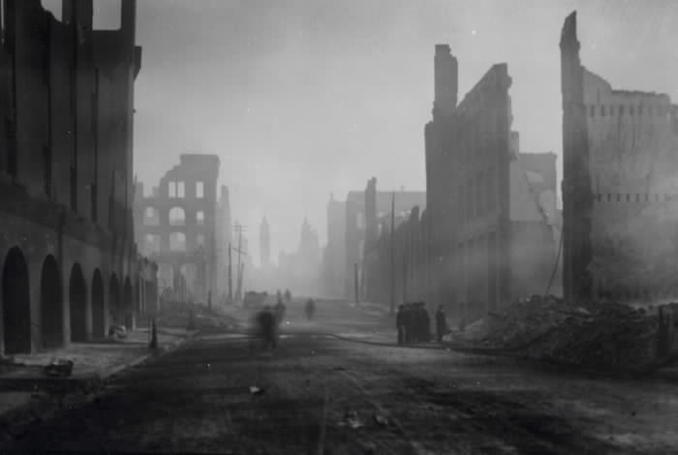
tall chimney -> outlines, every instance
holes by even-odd
[[[458,66],[457,59],[451,55],[449,45],[445,44],[439,44],[435,46],[434,69],[434,116],[439,115],[448,116],[456,109],[458,92]]]

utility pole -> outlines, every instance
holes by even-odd
[[[228,302],[229,304],[233,303],[233,293],[232,270],[232,247],[230,241],[228,244]]]
[[[234,227],[238,235],[238,247],[234,250],[238,253],[237,264],[237,270],[238,276],[236,281],[235,301],[242,301],[242,288],[244,265],[242,262],[242,255],[247,254],[242,248],[242,233],[245,227],[237,222]]]
[[[392,193],[391,208],[391,215],[390,238],[390,313],[393,315],[395,312],[395,231],[395,192]]]
[[[355,299],[355,303],[358,304],[360,303],[359,296],[359,281],[358,266],[358,262],[354,263],[354,287]]]

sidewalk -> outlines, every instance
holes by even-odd
[[[195,335],[197,331],[190,332],[183,329],[158,328],[158,349],[154,351],[149,349],[150,334],[147,329],[141,329],[128,333],[126,338],[121,340],[103,340],[96,342],[72,343],[69,347],[40,353],[14,356],[14,364],[0,364],[0,437],[4,436],[16,423],[43,417],[54,409],[68,405],[69,395],[82,397],[95,391],[100,387],[105,379],[152,357],[174,349]],[[43,374],[43,367],[54,359],[68,359],[74,362],[72,375],[68,377],[50,377]]]

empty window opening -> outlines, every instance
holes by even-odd
[[[204,198],[204,183],[201,181],[197,181],[196,184],[196,198]]]
[[[144,211],[143,224],[149,226],[155,226],[159,225],[159,214],[158,210],[154,207],[147,207]]]
[[[177,197],[180,198],[184,198],[185,196],[185,185],[183,181],[181,181],[177,183]]]
[[[196,224],[200,225],[204,225],[204,219],[205,219],[203,211],[198,211],[196,214]]]
[[[160,253],[160,236],[156,234],[146,234],[144,237],[144,253],[147,254]]]
[[[176,198],[177,192],[176,182],[172,181],[171,180],[168,184],[168,196],[171,198]]]
[[[186,251],[186,237],[184,233],[180,232],[172,232],[169,237],[170,249],[171,251],[180,252]]]
[[[175,226],[181,226],[185,225],[185,212],[183,208],[179,207],[173,207],[169,213],[169,224]]]

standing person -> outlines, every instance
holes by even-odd
[[[439,305],[436,314],[436,328],[437,340],[439,343],[442,342],[443,336],[447,333],[448,329],[446,315],[444,311],[443,305]]]
[[[397,339],[398,345],[402,345],[405,343],[406,335],[405,318],[404,309],[404,305],[400,304],[396,313],[396,319]]]
[[[315,311],[315,303],[313,299],[308,299],[306,303],[305,312],[306,312],[306,316],[309,321],[313,318]]]
[[[286,289],[284,294],[285,300],[288,304],[291,302],[292,297],[291,293],[289,289]]]
[[[269,306],[265,306],[262,311],[259,312],[257,316],[257,323],[259,334],[262,340],[263,348],[266,349],[275,349],[277,344],[276,335],[276,329],[275,318]]]

